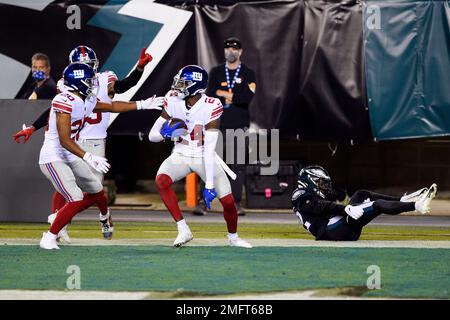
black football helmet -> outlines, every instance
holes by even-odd
[[[316,165],[312,165],[302,168],[299,173],[297,180],[298,188],[303,189],[309,192],[315,193],[322,198],[325,198],[331,194],[333,188],[331,178],[327,171],[323,167]]]

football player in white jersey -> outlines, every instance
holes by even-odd
[[[107,220],[109,216],[109,210],[101,181],[92,172],[89,167],[106,174],[110,166],[106,158],[87,152],[76,143],[84,126],[87,117],[93,112],[125,112],[135,110],[160,109],[164,99],[153,97],[143,101],[103,103],[97,100],[95,92],[98,87],[98,81],[95,71],[89,65],[82,63],[72,63],[65,69],[63,74],[64,84],[68,90],[56,95],[52,102],[49,118],[49,124],[45,134],[44,142],[40,152],[39,163],[42,172],[52,183],[56,190],[64,196],[67,202],[59,211],[48,232],[44,233],[39,246],[45,249],[59,249],[56,239],[59,232],[76,214],[95,204],[99,207],[101,214],[101,220]]]
[[[151,55],[145,52],[145,48],[143,48],[136,68],[126,78],[119,80],[113,71],[96,72],[99,64],[95,51],[89,47],[81,45],[73,49],[69,56],[69,63],[80,62],[84,62],[91,66],[94,70],[98,79],[99,85],[97,96],[100,102],[110,103],[116,92],[122,93],[128,90],[132,87],[137,84],[143,73],[145,66],[153,59]],[[110,112],[95,112],[86,118],[83,129],[80,133],[77,143],[85,150],[95,155],[105,157],[105,150],[107,131],[110,116]],[[50,107],[30,126],[25,128],[13,136],[16,141],[20,142],[20,137],[24,137],[24,143],[28,140],[34,131],[38,130],[46,125],[49,118]],[[48,220],[50,224],[54,221],[57,211],[63,207],[66,201],[63,195],[55,191],[52,197],[52,214],[49,215]],[[108,220],[101,220],[102,235],[106,239],[111,239],[113,234],[113,227],[111,215]],[[66,225],[61,231],[59,236],[67,242],[71,242],[68,234]],[[57,86],[59,92],[63,92],[67,90],[63,83],[63,79],[59,79]],[[104,174],[91,168],[91,170],[103,183]]]
[[[157,173],[155,181],[162,199],[177,224],[178,235],[173,244],[176,247],[182,246],[193,239],[193,235],[183,216],[179,207],[177,197],[171,186],[175,182],[182,179],[192,172],[196,172],[205,183],[205,189],[203,195],[208,208],[213,200],[218,197],[224,209],[224,217],[227,224],[229,245],[248,248],[252,247],[249,243],[239,238],[237,232],[238,216],[229,181],[227,176],[216,157],[215,151],[223,108],[219,99],[209,97],[204,94],[207,87],[208,75],[204,69],[195,65],[189,65],[182,68],[174,78],[171,90],[166,95],[164,102],[164,109],[161,115],[155,122],[149,134],[149,141],[156,142],[171,139],[176,142],[172,153],[161,165]],[[171,127],[169,120],[173,118],[182,119],[188,130],[181,128],[181,121]]]

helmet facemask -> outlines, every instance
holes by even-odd
[[[180,99],[184,99],[189,96],[190,96],[189,90],[187,90],[195,84],[195,82],[194,81],[181,78],[178,75],[174,77],[173,83],[171,89],[177,92],[178,93],[176,97]]]
[[[312,177],[312,179],[314,182],[316,186],[317,191],[316,191],[321,197],[326,198],[331,192],[332,188],[332,184],[330,179],[328,179],[320,177]]]
[[[327,198],[331,194],[333,189],[331,179],[327,172],[323,168],[319,167],[307,167],[303,169],[299,172],[298,187],[300,188],[310,190],[318,195],[323,198]]]
[[[87,78],[81,81],[87,88],[86,92],[85,94],[81,93],[84,95],[90,100],[97,97],[99,89],[99,83],[98,78],[95,74],[95,76],[91,78]]]
[[[92,67],[95,73],[97,73],[97,70],[99,63],[97,59],[93,59],[88,62],[85,63],[87,64],[91,67]]]

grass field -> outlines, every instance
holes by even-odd
[[[47,230],[48,224],[0,224],[0,286],[0,290],[52,290],[67,291],[68,266],[79,266],[81,291],[132,292],[153,292],[152,298],[215,297],[222,295],[262,294],[282,292],[301,292],[305,290],[315,290],[316,296],[325,295],[371,298],[450,298],[450,252],[449,245],[434,248],[408,247],[408,243],[434,242],[448,244],[450,239],[450,229],[433,227],[388,227],[368,226],[359,243],[362,247],[354,247],[352,242],[336,248],[333,243],[314,241],[310,235],[296,225],[240,224],[240,236],[258,243],[253,249],[233,248],[226,245],[225,224],[190,224],[195,238],[187,247],[173,249],[171,245],[177,234],[172,223],[143,223],[121,222],[117,225],[113,241],[101,241],[98,224],[93,222],[77,222],[69,227],[73,244],[61,246],[61,250],[45,251],[39,248],[38,243],[43,231]],[[370,290],[367,286],[369,266],[377,266],[380,271],[381,289]],[[368,243],[384,240],[382,248],[364,247],[364,243]],[[404,243],[406,247],[390,247],[391,243]]]

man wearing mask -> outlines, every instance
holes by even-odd
[[[205,93],[209,96],[219,98],[224,108],[220,126],[224,139],[226,136],[226,129],[239,129],[248,130],[250,124],[249,105],[255,93],[256,87],[255,72],[241,62],[241,57],[243,52],[242,43],[237,37],[230,37],[224,41],[224,50],[225,62],[213,68],[210,72],[208,87]],[[245,180],[245,164],[237,164],[237,153],[245,152],[247,159],[248,150],[237,150],[235,141],[234,146],[234,162],[228,164],[237,176],[236,180],[231,180],[232,193],[240,216],[245,215],[245,212],[241,205],[242,191]],[[204,215],[207,213],[205,203],[200,199],[199,204],[193,212],[196,215]],[[225,143],[229,144],[232,141],[224,141],[224,151],[226,148]],[[226,158],[224,152],[224,160]]]
[[[32,57],[31,61],[32,65],[32,76],[34,81],[28,88],[23,95],[20,96],[21,99],[27,99],[31,100],[42,99],[53,99],[57,93],[56,84],[54,80],[50,76],[50,69],[51,71],[50,61],[49,57],[43,53],[35,53]]]

